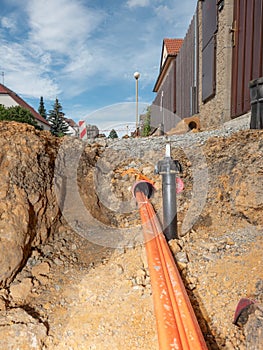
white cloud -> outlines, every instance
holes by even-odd
[[[92,90],[98,92],[97,87],[105,87],[109,90],[100,90],[101,102],[110,100],[107,95],[116,95],[115,102],[122,93],[121,88],[125,87],[128,96],[124,97],[120,101],[134,100],[134,82],[133,73],[137,70],[141,72],[140,85],[140,91],[147,91],[151,92],[158,73],[163,35],[173,37],[185,35],[186,18],[190,8],[197,0],[188,0],[183,3],[178,0],[126,0],[125,5],[119,6],[115,0],[108,0],[102,10],[97,2],[82,0],[26,0],[22,3],[18,0],[7,0],[17,2],[16,23],[16,32],[13,36],[13,41],[1,41],[0,49],[1,67],[6,73],[6,84],[13,90],[26,96],[39,98],[39,96],[52,100],[61,93],[60,98],[64,101],[78,101],[77,96]],[[11,21],[7,17],[2,19],[3,31],[0,35],[4,37],[5,32],[13,30]],[[92,100],[87,99],[84,103],[90,107],[94,105]],[[130,9],[139,8],[135,15],[131,15]],[[72,107],[72,115],[76,116],[76,109]],[[149,15],[145,18],[145,6]],[[83,105],[83,110],[88,108]],[[131,86],[130,92],[127,87]]]
[[[174,33],[177,33],[177,37],[182,37],[186,34],[185,29],[186,23],[190,25],[190,20],[194,14],[197,3],[197,0],[191,0],[182,2],[177,0],[174,1],[165,3],[165,4],[157,6],[154,9],[156,16],[160,21],[165,19],[165,23],[169,32],[173,27]]]
[[[1,25],[3,28],[10,29],[15,29],[16,27],[15,21],[13,17],[2,17],[1,20]]]
[[[127,6],[130,8],[139,7],[146,7],[150,5],[150,0],[128,0],[127,2]]]
[[[22,93],[26,96],[38,98],[42,95],[47,99],[52,99],[59,93],[59,89],[56,83],[54,83],[53,79],[48,76],[46,66],[49,61],[48,54],[41,55],[37,48],[31,47],[31,51],[26,47],[16,43],[5,43],[0,46],[0,56],[2,59],[2,68],[5,73],[5,81],[10,88],[15,87],[15,92]],[[36,59],[37,55],[39,59]]]
[[[74,55],[78,55],[77,49],[83,45],[83,44],[103,19],[103,15],[101,11],[96,11],[83,6],[80,1],[60,0],[33,0],[28,2],[27,11],[28,11],[30,31],[29,36],[33,41],[45,49],[61,53],[67,55],[74,53]]]
[[[92,51],[86,48],[84,48],[79,50],[73,60],[72,60],[67,64],[63,70],[63,74],[71,75],[72,78],[77,78],[79,79],[88,75],[92,75],[93,74],[95,69],[96,69],[96,60],[95,56],[92,52]]]
[[[51,80],[53,79],[38,76],[35,72],[22,72],[18,81],[15,75],[12,75],[9,80],[10,80],[10,85],[14,83],[16,87],[16,92],[21,93],[26,97],[39,99],[41,95],[46,100],[50,100],[54,101],[55,97],[59,95],[61,91],[56,83]]]
[[[14,86],[17,92],[32,97],[38,97],[42,94],[47,99],[52,99],[60,93],[59,82],[60,86],[64,85],[64,92],[74,96],[84,91],[87,86],[85,79],[91,76],[99,70],[98,61],[93,55],[91,46],[88,42],[91,34],[98,26],[104,17],[102,10],[95,10],[85,7],[80,1],[60,0],[32,0],[26,1],[24,9],[26,11],[23,17],[29,21],[24,21],[24,37],[20,38],[16,43],[8,41],[0,46],[1,68],[5,71],[6,77],[6,81],[10,86]],[[12,23],[7,17],[2,19],[2,25],[11,29]]]

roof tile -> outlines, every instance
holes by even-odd
[[[171,55],[178,54],[182,45],[183,41],[183,39],[177,39],[165,38],[164,40],[164,44],[166,47],[168,55]]]

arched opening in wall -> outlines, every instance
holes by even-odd
[[[188,127],[191,129],[189,130],[197,129],[197,125],[196,122],[192,121],[188,124]]]

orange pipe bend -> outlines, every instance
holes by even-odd
[[[155,314],[156,318],[159,346],[160,350],[207,350],[207,347],[182,280],[172,255],[161,228],[159,221],[149,200],[142,191],[136,191],[135,194],[139,207],[143,228],[145,245],[153,294]]]

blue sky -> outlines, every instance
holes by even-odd
[[[197,0],[83,0],[1,0],[0,25],[0,72],[4,72],[4,84],[17,93],[38,110],[40,96],[43,96],[47,111],[51,108],[57,96],[66,115],[76,121],[83,119],[92,124],[97,124],[102,129],[116,124],[134,122],[135,80],[133,76],[135,71],[140,71],[139,92],[140,112],[150,105],[156,95],[152,91],[158,75],[163,38],[184,38],[197,4]]]

